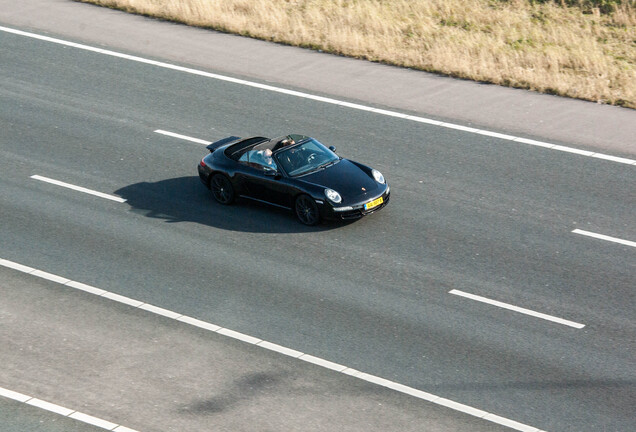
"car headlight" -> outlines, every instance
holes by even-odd
[[[334,190],[328,188],[323,192],[325,192],[325,196],[331,201],[335,203],[339,203],[343,200],[339,193]]]
[[[385,179],[383,175],[378,171],[374,169],[372,169],[372,174],[374,178],[378,183],[385,184]]]

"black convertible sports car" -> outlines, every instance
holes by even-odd
[[[355,219],[379,210],[389,203],[390,189],[383,175],[378,171],[362,164],[339,157],[332,146],[328,148],[312,137],[291,134],[273,139],[262,137],[241,138],[233,136],[222,139],[206,146],[211,152],[199,162],[198,171],[201,180],[212,192],[215,199],[222,204],[230,204],[238,196],[293,210],[300,221],[307,225],[315,225],[322,219]]]

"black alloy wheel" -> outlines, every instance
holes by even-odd
[[[233,188],[231,183],[227,177],[221,174],[215,174],[210,181],[210,188],[214,197],[220,204],[227,205],[232,203],[234,199],[234,193]]]
[[[312,198],[307,195],[300,195],[296,200],[295,208],[296,214],[301,223],[310,226],[316,225],[320,219],[318,208],[315,202]]]

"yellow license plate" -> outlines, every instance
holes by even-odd
[[[368,210],[378,206],[383,203],[383,197],[380,197],[370,202],[365,204],[364,208],[366,209],[364,210]]]

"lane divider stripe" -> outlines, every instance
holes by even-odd
[[[1,387],[0,388],[0,396],[42,409],[89,424],[114,432],[138,432],[138,431],[80,412],[55,404],[20,393]]]
[[[172,132],[159,129],[158,129],[153,132],[160,134],[176,138],[193,142],[204,145],[212,144],[210,143],[212,142],[192,137]]]
[[[70,189],[102,198],[114,201],[121,203],[125,203],[127,200],[117,196],[107,194],[82,187],[60,181],[38,175],[32,175],[30,178]]]
[[[317,357],[232,330],[183,315],[127,297],[58,276],[45,279],[56,282],[68,287],[74,288],[154,313],[166,317],[229,337],[322,367],[372,383],[430,402],[479,418],[496,423],[501,424],[522,432],[544,432],[535,427],[504,418],[491,413],[437,396],[411,387],[369,374]],[[0,258],[0,266],[15,270],[35,276],[43,274],[52,275],[15,262]],[[114,429],[118,432],[127,432],[122,430]],[[62,283],[65,279],[69,282]],[[20,394],[14,393],[20,398]]]
[[[608,236],[578,229],[576,229],[571,232],[577,234],[578,234],[594,238],[612,242],[632,247],[636,247],[636,242]]]
[[[458,125],[384,109],[380,109],[330,98],[249,81],[180,66],[86,45],[1,26],[0,31],[79,49],[168,69],[246,86],[316,101],[364,111],[368,111],[381,115],[390,116],[452,129],[489,136],[515,142],[542,147],[559,151],[564,151],[623,164],[636,165],[636,160],[608,155],[600,153],[590,152],[544,142],[536,141],[510,135]]]
[[[509,310],[550,321],[572,327],[578,329],[582,329],[586,325],[563,319],[542,313],[519,307],[484,297],[464,292],[459,290],[453,289],[448,293],[463,297]]]

